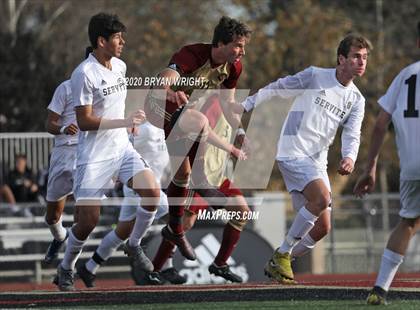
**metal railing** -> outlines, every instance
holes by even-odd
[[[1,176],[5,177],[6,173],[14,168],[15,164],[15,154],[25,154],[27,158],[27,164],[28,168],[32,169],[33,173],[37,173],[39,170],[48,166],[48,157],[53,146],[53,135],[45,132],[30,132],[26,133],[0,133],[0,162]]]

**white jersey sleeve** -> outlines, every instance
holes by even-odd
[[[51,101],[47,108],[49,110],[59,115],[62,115],[64,111],[66,103],[67,97],[67,93],[66,88],[64,83],[63,81],[56,89],[53,96]]]
[[[313,71],[314,71],[313,67],[308,67],[308,68],[294,75],[287,76],[269,84],[260,90],[252,96],[250,96],[243,102],[241,104],[247,112],[254,108],[261,103],[267,101],[276,96],[283,98],[290,98],[298,95],[308,88],[310,84],[312,77]]]
[[[400,91],[402,83],[402,74],[398,74],[394,79],[388,89],[385,95],[382,96],[378,101],[379,105],[388,113],[392,115],[395,110],[397,106],[398,98],[400,94]]]
[[[342,158],[347,157],[351,158],[355,162],[358,154],[360,143],[361,128],[364,116],[365,100],[361,95],[359,102],[355,103],[347,119],[343,124],[343,130],[341,138],[342,144],[341,153],[342,151]]]
[[[93,105],[93,83],[89,79],[87,75],[82,70],[78,70],[73,73],[71,80],[71,87],[74,107],[88,105]]]
[[[408,66],[401,71],[393,81],[389,87],[385,95],[378,100],[380,106],[388,113],[392,115],[392,120],[395,131],[396,144],[400,161],[400,180],[420,180],[420,161],[418,155],[420,151],[420,118],[420,60]]]
[[[60,116],[58,122],[59,126],[68,126],[71,124],[76,124],[76,117],[73,105],[73,100],[70,87],[70,81],[66,80],[58,86],[54,93],[53,97],[47,109],[59,115]],[[60,135],[55,135],[55,146],[66,145],[70,145],[77,144],[78,138],[78,134],[72,135],[58,134]]]

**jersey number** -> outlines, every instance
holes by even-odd
[[[405,84],[408,84],[408,91],[407,106],[407,110],[404,110],[404,117],[407,118],[415,118],[419,117],[419,111],[415,109],[415,101],[416,85],[417,75],[412,75],[411,77],[406,80],[405,79]]]

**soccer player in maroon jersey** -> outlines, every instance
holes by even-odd
[[[222,199],[227,197],[215,188],[209,185],[203,172],[205,144],[207,142],[226,151],[241,160],[247,158],[245,153],[219,137],[212,131],[207,117],[194,106],[197,101],[192,99],[193,91],[197,89],[223,89],[221,103],[224,115],[231,126],[236,129],[241,126],[240,117],[234,114],[231,107],[234,103],[234,93],[238,79],[242,70],[241,57],[245,55],[245,46],[250,37],[251,31],[246,25],[228,17],[222,17],[215,29],[212,44],[195,44],[185,46],[173,55],[167,67],[159,74],[159,78],[164,78],[171,81],[165,84],[163,90],[152,89],[149,93],[145,106],[145,110],[148,120],[156,126],[164,129],[169,153],[171,155],[172,179],[168,187],[169,211],[170,215],[169,224],[163,228],[162,234],[165,239],[178,246],[182,255],[191,260],[195,260],[195,253],[184,234],[182,219],[187,188],[191,178],[195,189],[202,197]],[[183,78],[197,78],[201,80],[200,86],[178,83]]]
[[[233,185],[232,181],[225,176],[225,171],[227,155],[225,152],[212,146],[207,145],[205,156],[205,163],[204,172],[208,178],[210,184],[217,187],[219,191],[227,197],[228,203],[224,205],[210,205],[214,209],[218,209],[222,208],[228,211],[233,211],[241,216],[233,218],[226,223],[220,248],[213,262],[208,268],[210,273],[230,281],[239,283],[244,280],[229,268],[227,262],[238,242],[242,231],[247,222],[247,214],[250,210],[240,190]],[[170,259],[173,254],[175,249],[175,245],[164,238],[153,261],[155,271],[151,273],[139,272],[143,275],[135,280],[138,285],[161,285],[166,280],[174,284],[183,284],[188,280],[179,274],[173,266]],[[214,96],[209,98],[200,111],[208,118],[210,127],[221,137],[226,140],[230,140],[232,129],[229,124],[223,116],[218,96]],[[189,190],[183,221],[183,227],[185,231],[190,230],[196,222],[199,211],[209,208],[209,203],[204,199],[195,190]],[[244,138],[243,132],[239,130],[236,134],[235,142],[240,143]]]

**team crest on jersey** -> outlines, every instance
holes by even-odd
[[[119,87],[121,87],[121,88],[125,86],[125,79],[124,79],[120,77],[120,78],[117,79],[117,84],[118,82]]]

